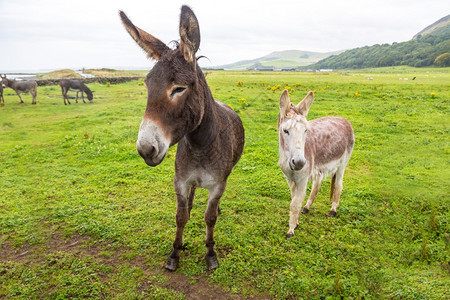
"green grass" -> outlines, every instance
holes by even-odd
[[[171,249],[175,231],[175,197],[172,185],[176,147],[171,148],[164,162],[156,168],[147,167],[135,150],[137,132],[146,104],[146,89],[139,80],[116,85],[89,84],[95,95],[93,104],[73,103],[65,107],[58,86],[38,87],[38,105],[31,105],[31,96],[24,95],[25,104],[19,104],[18,97],[6,88],[5,104],[0,110],[0,297],[25,299],[34,298],[190,298],[192,291],[176,283],[179,274],[192,286],[199,286],[205,277],[209,283],[206,292],[217,291],[217,286],[232,296],[282,298],[357,298],[438,299],[449,298],[449,167],[449,69],[406,69],[363,70],[346,73],[252,72],[208,71],[207,81],[215,98],[232,106],[241,116],[246,132],[246,144],[242,158],[229,178],[215,232],[220,268],[213,272],[207,272],[204,257],[206,191],[199,189],[185,234],[188,250],[184,251],[176,275],[161,270]],[[353,125],[356,138],[355,148],[344,177],[344,188],[337,218],[327,217],[329,180],[325,181],[309,214],[302,216],[294,238],[286,240],[290,198],[288,186],[277,164],[278,156],[277,121],[279,96],[286,85],[290,88],[292,101],[300,101],[309,89],[315,91],[315,101],[309,113],[309,119],[330,115],[346,117]]]

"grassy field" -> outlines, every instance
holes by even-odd
[[[207,71],[207,79],[214,97],[232,106],[241,116],[246,132],[246,144],[242,158],[229,178],[215,232],[220,268],[208,273],[204,259],[205,225],[203,219],[207,196],[206,190],[198,190],[191,216],[185,231],[186,250],[182,252],[179,269],[174,273],[165,272],[163,268],[174,238],[176,204],[173,186],[175,147],[171,148],[164,162],[156,168],[147,167],[135,150],[138,127],[146,105],[146,91],[140,80],[116,85],[89,84],[95,95],[93,104],[74,103],[64,107],[59,86],[38,87],[37,105],[31,105],[31,96],[25,95],[23,105],[10,89],[5,90],[5,105],[0,107],[0,298],[11,299],[58,298],[152,299],[339,298],[450,299],[449,166],[449,129],[450,69],[391,69],[328,73]],[[300,101],[309,89],[315,91],[315,101],[309,113],[309,119],[330,115],[345,116],[353,125],[356,138],[355,148],[344,177],[344,189],[336,219],[327,216],[330,206],[328,198],[330,180],[326,180],[309,214],[302,216],[294,237],[286,241],[290,198],[288,186],[278,166],[277,116],[279,96],[285,87],[289,89],[292,101]]]

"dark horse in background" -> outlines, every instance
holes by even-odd
[[[62,79],[59,84],[61,88],[65,106],[66,104],[66,98],[69,105],[70,104],[71,104],[67,96],[67,94],[69,90],[74,91],[76,91],[76,103],[78,103],[78,92],[81,92],[81,96],[84,103],[86,103],[84,99],[84,93],[86,93],[88,99],[92,104],[93,100],[93,93],[81,80],[75,79]]]
[[[137,151],[149,166],[156,166],[162,162],[170,146],[178,143],[175,165],[174,187],[177,200],[176,222],[177,228],[172,250],[165,268],[172,271],[176,270],[183,245],[183,232],[192,208],[195,191],[197,187],[208,189],[209,196],[204,217],[206,224],[206,238],[205,243],[207,248],[206,259],[208,269],[214,269],[219,266],[215,251],[213,233],[218,215],[219,201],[225,189],[228,176],[240,158],[244,147],[244,129],[240,118],[229,106],[214,100],[203,73],[197,63],[196,53],[200,43],[200,33],[198,21],[192,10],[186,6],[182,6],[179,29],[181,39],[177,48],[172,50],[155,37],[135,26],[122,11],[120,14],[123,24],[130,35],[146,52],[148,57],[157,61],[145,80],[148,93],[147,106],[140,126],[137,143]]]
[[[22,100],[21,93],[24,92],[29,92],[32,96],[32,104],[36,104],[37,90],[37,85],[36,81],[32,80],[24,80],[8,79],[5,74],[4,76],[1,76],[2,82],[2,84],[14,90],[19,97],[21,102],[19,103],[24,103],[23,98]]]

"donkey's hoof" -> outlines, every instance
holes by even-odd
[[[336,217],[337,213],[338,212],[332,210],[329,212],[329,216],[334,217]]]
[[[309,212],[309,209],[305,207],[303,207],[301,211],[302,214],[305,214]]]
[[[165,269],[169,270],[170,271],[174,271],[176,270],[178,266],[179,258],[175,258],[169,257],[166,266],[165,264]]]
[[[287,239],[289,239],[293,237],[294,235],[294,233],[287,233],[286,236]]]
[[[218,260],[217,259],[217,255],[211,256],[206,255],[208,256],[205,257],[206,261],[208,270],[214,270],[218,268],[219,266]]]

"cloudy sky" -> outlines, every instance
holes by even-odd
[[[370,45],[405,41],[427,26],[448,14],[445,8],[450,8],[450,0],[307,0],[257,0],[253,1],[235,0],[216,1],[212,0],[167,0],[163,1],[145,0],[0,0],[0,72],[25,70],[29,71],[68,68],[99,68],[103,67],[142,68],[150,67],[151,63],[123,28],[118,15],[118,10],[124,10],[135,24],[166,43],[178,39],[178,23],[181,4],[187,4],[195,11],[200,24],[202,42],[198,54],[207,56],[209,60],[203,59],[199,63],[204,67],[215,66],[260,57],[275,51],[295,49],[309,51],[326,52]]]

